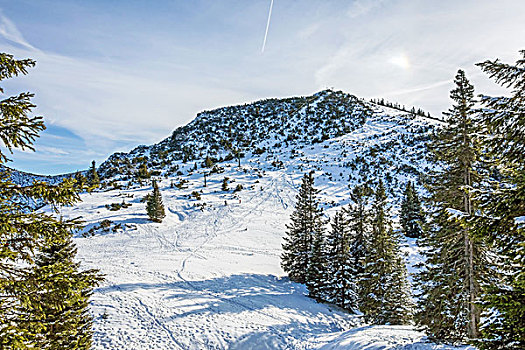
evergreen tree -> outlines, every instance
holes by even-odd
[[[88,177],[90,187],[96,187],[100,184],[100,180],[96,169],[96,164],[94,160],[93,159],[92,164],[89,173],[89,179]]]
[[[78,170],[75,174],[75,178],[76,184],[75,184],[77,188],[82,189],[84,188],[87,182],[87,181],[86,177],[80,172]]]
[[[209,168],[213,167],[214,164],[212,160],[209,156],[206,156],[204,163],[204,166],[207,168]]]
[[[433,212],[430,218],[429,228],[419,243],[424,248],[423,252],[426,261],[417,278],[421,292],[420,309],[417,315],[417,322],[424,327],[430,337],[441,341],[456,342],[478,337],[480,311],[475,302],[479,296],[481,283],[487,275],[486,249],[483,243],[469,226],[469,220],[475,212],[475,205],[471,193],[479,184],[481,177],[479,173],[481,152],[479,137],[481,126],[474,112],[474,89],[465,76],[464,72],[459,70],[455,79],[456,88],[451,91],[451,98],[455,103],[446,114],[446,124],[434,138],[430,146],[435,162],[442,168],[426,183],[431,195],[430,202]]]
[[[316,233],[323,232],[324,223],[322,217],[322,211],[319,207],[317,196],[320,191],[314,188],[314,182],[313,171],[303,176],[302,183],[297,198],[295,209],[291,215],[291,223],[287,226],[287,230],[283,245],[283,253],[281,257],[281,265],[292,281],[299,283],[305,283],[307,280],[307,274],[312,247],[313,240]]]
[[[137,174],[137,178],[140,180],[145,179],[149,179],[151,176],[151,174],[148,170],[146,163],[142,163],[138,170]]]
[[[222,185],[221,187],[222,191],[227,191],[229,190],[228,185],[229,178],[228,177],[224,177],[226,178],[223,178]]]
[[[326,300],[348,310],[353,311],[357,311],[357,289],[356,282],[357,278],[355,261],[351,249],[351,244],[356,242],[350,241],[349,225],[344,209],[336,213],[331,224],[331,230],[327,236],[326,245],[327,256],[326,261],[328,265],[324,284]]]
[[[327,255],[324,237],[324,230],[317,230],[312,233],[312,243],[308,260],[308,264],[306,274],[306,280],[305,282],[309,292],[309,296],[317,300],[318,301],[326,299],[326,289],[327,267]]]
[[[401,205],[400,222],[403,234],[407,237],[414,238],[418,238],[421,236],[423,220],[423,213],[418,195],[412,182],[408,182],[404,193],[404,197]]]
[[[152,181],[153,192],[147,196],[146,207],[147,213],[151,221],[160,223],[165,216],[165,212],[161,194],[157,184],[156,180]]]
[[[73,179],[67,179],[57,185],[50,185],[45,182],[35,181],[29,185],[18,185],[12,182],[7,171],[2,171],[0,175],[0,349],[12,349],[41,348],[40,344],[52,341],[50,337],[56,325],[46,319],[38,319],[35,310],[47,310],[54,306],[63,309],[79,300],[77,295],[62,294],[63,299],[42,299],[38,289],[40,276],[36,273],[38,266],[34,263],[36,255],[46,250],[53,244],[64,242],[81,224],[76,220],[59,220],[53,215],[34,211],[31,203],[46,203],[56,210],[60,206],[71,205],[80,199]],[[22,93],[0,101],[0,138],[5,149],[0,149],[0,165],[8,161],[5,150],[12,153],[13,148],[34,150],[33,143],[39,132],[45,129],[42,117],[29,117],[35,105],[31,103],[32,93]],[[34,66],[35,62],[29,59],[16,61],[12,55],[0,53],[0,80],[27,73],[27,68]],[[94,271],[88,271],[83,275],[76,266],[75,270],[64,271],[60,274],[46,274],[49,284],[59,284],[77,276],[93,276]],[[75,321],[72,315],[72,322],[65,326],[64,332],[79,334],[85,330],[83,338],[87,348],[90,342],[89,324],[83,325],[81,320]],[[92,280],[83,286],[87,298],[96,281]],[[52,349],[75,349],[74,344],[65,343]],[[86,312],[87,304],[78,305],[79,312]],[[41,316],[46,311],[40,311]]]
[[[351,261],[351,265],[354,269],[358,280],[361,278],[364,272],[364,265],[367,255],[368,239],[370,232],[370,214],[367,208],[371,191],[371,189],[365,184],[354,186],[354,188],[350,190],[350,197],[353,203],[347,210],[349,229],[349,245]],[[358,301],[363,300],[365,291],[360,288],[360,284],[358,282],[357,285]]]
[[[79,271],[80,264],[73,262],[77,251],[72,241],[71,232],[63,232],[63,241],[54,240],[50,242],[40,251],[35,260],[35,267],[32,272],[35,290],[39,290],[27,305],[31,322],[29,324],[36,334],[35,341],[39,349],[90,349],[92,334],[92,318],[89,312],[89,298],[92,293],[92,286],[102,281],[96,270]],[[40,330],[41,323],[49,326]]]
[[[372,208],[372,233],[365,260],[363,273],[359,282],[364,296],[360,302],[360,308],[368,322],[375,324],[406,324],[410,319],[410,305],[406,267],[399,248],[399,236],[394,233],[388,212],[386,192],[381,179],[375,191],[375,197]]]
[[[485,323],[482,328],[482,341],[477,344],[481,349],[525,349],[525,226],[523,222],[525,215],[525,49],[520,52],[522,58],[513,65],[503,63],[498,60],[488,60],[477,65],[501,86],[511,89],[511,97],[500,97],[482,96],[481,101],[485,107],[482,111],[482,117],[491,135],[486,144],[490,152],[500,162],[498,167],[503,182],[492,191],[486,191],[480,197],[485,214],[474,221],[474,225],[489,239],[500,259],[494,260],[500,263],[496,267],[500,274],[498,279],[493,279],[483,287],[482,295]]]

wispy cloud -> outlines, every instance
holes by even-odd
[[[515,59],[520,46],[519,38],[525,36],[525,29],[520,18],[525,11],[525,2],[504,0],[500,2],[467,0],[461,2],[446,0],[438,2],[412,1],[368,1],[356,0],[349,7],[348,14],[349,20],[341,20],[336,24],[347,33],[333,54],[316,72],[315,77],[319,86],[324,86],[338,80],[338,86],[365,97],[384,97],[404,103],[414,103],[437,114],[448,107],[448,89],[457,69],[463,68],[480,88],[500,91],[485,78],[473,64],[484,59],[497,56],[511,61]]]
[[[35,50],[35,48],[26,41],[22,34],[15,25],[10,19],[3,15],[2,11],[0,9],[0,35],[5,39],[14,43],[30,49]]]
[[[349,7],[347,11],[349,18],[356,18],[367,14],[371,11],[381,6],[386,0],[354,0]]]

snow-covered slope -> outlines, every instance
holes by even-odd
[[[448,347],[425,342],[424,336],[410,327],[362,325],[359,315],[352,315],[330,305],[320,304],[307,297],[305,287],[288,281],[280,266],[281,243],[301,178],[306,171],[314,170],[327,217],[348,201],[348,185],[382,177],[391,189],[389,193],[394,213],[407,180],[416,180],[427,168],[424,144],[436,124],[433,120],[379,107],[343,93],[325,91],[309,97],[283,100],[270,100],[203,113],[187,126],[176,130],[171,137],[157,145],[140,147],[127,154],[116,154],[101,166],[101,172],[114,189],[82,195],[82,202],[74,208],[64,208],[61,214],[70,217],[82,216],[88,225],[76,240],[80,259],[85,267],[101,269],[107,278],[93,295],[93,313],[95,317],[95,349],[448,349]],[[161,224],[148,222],[142,198],[152,190],[149,184],[130,182],[143,162],[158,176],[167,216]],[[410,242],[406,242],[407,262],[412,265],[418,256]],[[213,168],[201,167],[206,156],[217,161]],[[241,167],[230,152],[242,149]],[[117,211],[109,210],[112,203],[131,203]],[[221,188],[224,177],[229,179],[227,192]]]

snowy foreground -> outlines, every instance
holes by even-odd
[[[410,327],[390,326],[362,326],[358,318],[328,305],[317,303],[307,297],[305,287],[288,281],[279,265],[281,239],[292,207],[300,176],[288,176],[280,172],[269,172],[257,183],[253,174],[241,172],[232,166],[229,173],[210,178],[200,201],[188,199],[187,194],[198,186],[202,188],[202,179],[196,175],[186,189],[170,188],[168,179],[160,183],[168,216],[161,225],[149,222],[140,199],[150,191],[151,187],[86,194],[77,208],[65,208],[63,214],[67,216],[83,216],[89,228],[106,218],[125,228],[111,233],[98,232],[94,237],[76,239],[82,266],[98,268],[106,275],[106,280],[95,292],[92,299],[95,318],[94,349],[449,349],[445,346],[426,343],[423,335]],[[228,175],[246,188],[237,194],[221,192],[220,185],[223,175]],[[103,205],[123,200],[133,205],[119,211],[110,211]],[[207,202],[202,210],[193,204]]]

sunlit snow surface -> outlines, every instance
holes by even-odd
[[[298,169],[305,159],[287,157],[287,150],[283,151],[284,168],[276,169],[261,157],[246,157],[240,170],[235,163],[223,163],[225,173],[210,175],[204,188],[202,175],[197,173],[185,178],[190,181],[184,189],[170,188],[171,179],[163,179],[160,185],[167,215],[161,224],[149,222],[141,198],[152,190],[148,186],[127,190],[115,190],[82,195],[82,201],[76,208],[64,208],[61,213],[67,217],[82,216],[89,228],[106,218],[126,228],[113,233],[98,232],[93,238],[75,238],[83,268],[99,268],[107,278],[92,296],[92,311],[95,319],[94,349],[415,349],[450,349],[445,346],[425,342],[424,335],[410,327],[392,326],[368,326],[361,324],[358,316],[351,315],[332,306],[318,303],[307,297],[304,286],[289,282],[280,266],[281,243],[303,172],[316,168],[316,184],[323,192],[323,205],[328,216],[348,202],[348,171],[338,161],[343,147],[359,145],[347,157],[362,153],[362,148],[382,141],[382,132],[400,129],[397,123],[384,121],[378,117],[353,133],[327,142],[328,148],[321,144],[303,149],[303,158],[309,158],[311,163]],[[117,211],[109,211],[104,204],[119,203],[124,199],[133,206]],[[412,243],[405,248],[411,265],[418,258]],[[235,181],[230,183],[228,193],[221,190],[222,179],[226,176]],[[202,200],[189,199],[188,195],[195,190],[202,191]],[[245,188],[236,194],[230,190],[240,183]],[[392,153],[405,154],[411,150],[393,149]],[[182,169],[185,174],[194,164],[189,164]],[[202,208],[194,205],[206,203]],[[176,183],[181,177],[173,177]]]

